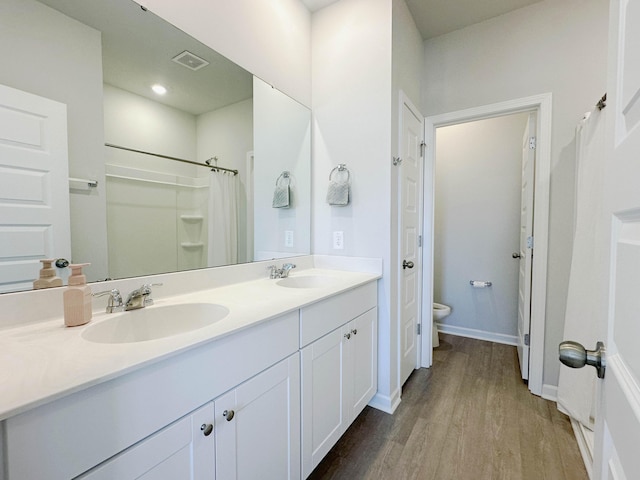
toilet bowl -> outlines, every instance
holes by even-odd
[[[451,312],[451,307],[441,304],[433,302],[433,323],[432,346],[434,348],[439,346],[438,330],[437,329],[436,323],[441,320],[448,316]]]

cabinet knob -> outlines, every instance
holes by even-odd
[[[204,435],[204,436],[208,436],[212,433],[213,429],[213,425],[211,424],[202,424],[200,428]]]
[[[357,333],[357,329],[354,329],[350,332],[354,334],[352,335],[356,335]]]
[[[227,419],[225,420],[230,421],[234,418],[235,414],[234,410],[226,410],[223,412],[223,416]]]
[[[351,333],[347,333],[343,335],[345,336],[344,337],[348,340],[350,339],[351,335]]]

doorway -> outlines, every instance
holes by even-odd
[[[551,111],[551,110],[551,93],[491,105],[425,118],[425,137],[427,145],[425,166],[424,213],[424,246],[423,253],[424,279],[422,293],[424,313],[432,311],[434,279],[434,215],[436,128],[525,112],[536,112],[536,128],[537,132],[533,232],[532,236],[535,241],[536,253],[532,260],[531,293],[531,322],[529,338],[529,390],[536,395],[542,395],[542,380],[544,353],[544,329],[545,317],[549,200]],[[432,364],[432,341],[430,329],[425,329],[422,339],[422,366],[427,367]]]

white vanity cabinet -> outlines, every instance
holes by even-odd
[[[221,480],[240,480],[263,479],[293,480],[300,478],[300,411],[299,354],[295,354],[282,362],[246,382],[215,400],[215,439],[216,479]]]
[[[277,403],[284,406],[274,414],[278,422],[291,423],[291,429],[299,431],[299,314],[294,311],[117,378],[61,398],[7,419],[4,423],[5,457],[6,480],[65,480],[96,471],[96,477],[123,480],[139,477],[126,473],[103,477],[99,476],[100,467],[125,469],[128,473],[128,465],[155,467],[159,473],[165,468],[175,468],[170,463],[176,460],[178,469],[184,466],[174,454],[200,451],[199,446],[208,453],[201,462],[209,467],[217,449],[221,449],[221,455],[228,455],[230,447],[216,437],[218,426],[224,439],[226,423],[214,408],[230,408],[219,402],[230,392],[236,392],[241,400],[235,406],[241,431],[235,437],[239,455],[245,455],[259,441],[246,438],[246,432],[270,438],[266,429],[271,428],[260,415],[269,416],[272,412],[265,410]],[[178,476],[152,476],[148,478],[198,478],[200,461],[196,459],[194,464]],[[199,425],[214,423],[214,432],[200,444]],[[290,458],[292,469],[299,473],[299,452]],[[287,439],[281,436],[278,440],[299,443],[299,432]],[[106,461],[113,461],[116,466],[108,467]],[[222,467],[231,458],[226,456],[222,462]],[[272,450],[289,448],[271,446]],[[222,475],[220,479],[237,477]],[[252,416],[258,423],[251,425]],[[253,396],[254,403],[247,401]]]
[[[214,438],[212,420],[214,416],[214,407],[212,401],[199,409],[125,451],[77,478],[81,480],[107,480],[120,479],[159,480],[170,479],[193,480],[209,480],[215,478]]]
[[[306,478],[333,446],[375,394],[377,389],[377,304],[376,286],[375,282],[301,310],[301,338],[304,345],[301,351],[302,453],[302,477]]]
[[[77,480],[127,480],[131,479],[156,480],[209,480],[213,479],[228,480],[265,478],[270,479],[298,479],[300,474],[299,432],[300,428],[299,373],[299,354],[296,353],[195,411],[81,476]]]

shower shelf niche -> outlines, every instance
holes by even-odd
[[[196,249],[201,248],[205,245],[204,244],[203,242],[182,242],[180,247],[187,249]]]
[[[188,223],[195,223],[202,222],[203,220],[203,216],[201,215],[180,215],[181,220]]]

